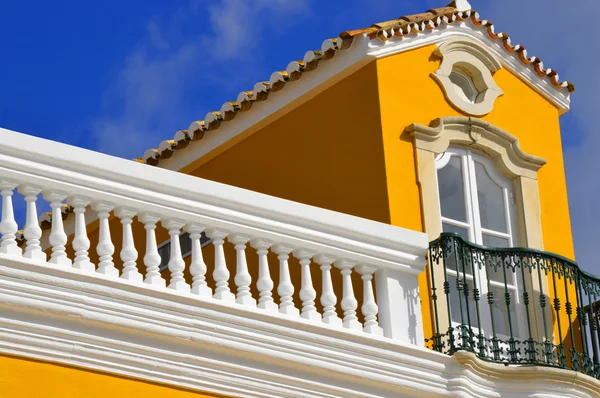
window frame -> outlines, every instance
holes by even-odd
[[[501,174],[496,165],[489,157],[465,147],[450,146],[445,152],[437,155],[435,159],[436,177],[436,184],[438,188],[438,200],[440,204],[439,212],[442,230],[444,223],[466,229],[468,233],[468,240],[476,244],[484,246],[483,239],[484,234],[495,236],[508,239],[508,247],[515,247],[520,245],[516,221],[518,211],[514,195],[513,180]],[[505,214],[506,233],[485,228],[482,225],[478,193],[478,185],[475,164],[480,164],[487,175],[501,189]],[[439,171],[448,165],[453,157],[458,158],[461,163],[461,168],[466,222],[464,222],[443,216],[441,204],[442,200],[439,194]],[[519,290],[524,283],[519,274],[510,274],[510,280],[500,282],[492,279],[487,273],[487,269],[480,270],[476,268],[474,275],[466,272],[463,276],[467,281],[472,283],[475,279],[482,296],[488,294],[488,277],[490,287],[502,290],[507,289],[511,292],[515,311],[514,315],[516,338],[521,340],[526,334],[525,326],[526,320],[526,315],[523,311]],[[490,320],[494,313],[490,313],[490,308],[484,305],[481,309],[483,334],[490,338],[492,337]],[[446,271],[448,277],[457,278],[460,273],[450,267]],[[496,336],[508,340],[510,336],[496,330]],[[469,325],[476,333],[480,333],[479,329],[474,325]],[[460,322],[453,321],[453,327],[459,326]],[[505,308],[501,308],[502,313]]]
[[[430,75],[440,86],[446,98],[450,104],[461,111],[473,116],[482,116],[491,112],[494,106],[496,99],[504,94],[493,78],[493,73],[502,68],[501,63],[484,47],[474,41],[466,39],[459,39],[441,43],[433,54],[442,59],[439,68]],[[457,67],[467,72],[477,93],[473,101],[458,92],[459,87],[451,80],[451,76]]]
[[[519,246],[544,250],[540,218],[541,212],[537,176],[538,170],[546,164],[545,159],[527,153],[522,150],[516,137],[488,122],[475,118],[459,116],[448,116],[433,120],[428,126],[413,124],[407,127],[407,132],[414,140],[418,182],[421,194],[422,212],[425,230],[431,242],[441,235],[441,217],[435,160],[438,155],[447,151],[450,146],[466,147],[478,151],[491,159],[501,174],[514,181],[514,195],[517,211],[517,224],[519,240]],[[536,281],[529,278],[525,283],[528,291],[533,293],[533,300],[539,299],[539,291],[549,292],[547,282],[542,280],[542,286]],[[532,315],[535,320],[532,324],[532,333],[536,336],[543,336],[543,317],[539,308],[532,308]],[[436,285],[442,286],[444,282],[442,273],[436,272]],[[438,311],[449,311],[443,301],[438,301]],[[447,321],[442,320],[441,328],[448,327],[442,324]]]

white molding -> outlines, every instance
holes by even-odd
[[[558,108],[561,114],[567,113],[570,106],[570,92],[566,87],[558,88],[552,85],[549,79],[540,77],[536,72],[533,65],[525,65],[519,58],[517,53],[509,53],[504,47],[501,40],[494,40],[488,35],[486,27],[476,27],[469,20],[458,23],[443,24],[425,32],[399,37],[394,37],[387,41],[373,40],[368,43],[370,50],[367,55],[379,58],[396,54],[433,44],[437,44],[445,41],[466,39],[474,41],[483,46],[508,70],[516,75],[523,81],[546,98]]]
[[[546,160],[542,158],[524,152],[521,147],[518,138],[488,122],[477,118],[458,116],[450,116],[436,119],[427,126],[412,124],[407,129],[410,135],[414,137],[416,148],[426,150],[438,155],[446,151],[450,145],[460,145],[480,150],[491,157],[506,176],[513,178],[520,176],[536,179],[538,170],[546,164]]]
[[[284,89],[269,93],[269,98],[265,101],[254,102],[251,111],[238,113],[234,119],[222,124],[219,129],[206,131],[201,140],[190,141],[184,150],[177,151],[177,154],[168,158],[161,158],[158,164],[161,168],[190,172],[201,164],[209,161],[227,148],[257,131],[313,98],[318,94],[376,59],[455,39],[472,41],[484,47],[507,69],[555,105],[561,115],[567,112],[570,106],[570,94],[568,88],[558,88],[552,85],[549,79],[540,77],[535,71],[534,66],[523,64],[516,53],[509,53],[503,46],[501,41],[490,38],[485,27],[476,27],[469,20],[458,23],[444,24],[423,33],[414,33],[407,36],[393,37],[386,41],[359,36],[355,37],[350,48],[335,52],[334,58],[320,64],[316,71],[302,74],[301,80],[287,84]],[[228,147],[222,147],[226,142]]]
[[[140,213],[146,212],[160,214],[163,219],[174,218],[216,227],[310,250],[380,267],[390,267],[414,275],[421,273],[426,263],[424,256],[428,247],[427,236],[422,233],[278,198],[151,166],[7,130],[0,128],[0,175],[26,183],[53,187],[73,195],[83,195],[101,201],[135,209]]]
[[[42,360],[208,392],[247,397],[422,397],[433,396],[490,397],[594,397],[600,386],[600,381],[573,372],[548,368],[494,365],[484,363],[470,354],[460,354],[455,358],[419,347],[407,345],[383,337],[371,336],[341,328],[333,328],[216,300],[183,295],[173,291],[161,291],[151,286],[86,274],[75,269],[53,267],[33,260],[13,258],[0,254],[0,353]]]
[[[439,45],[436,54],[442,58],[441,66],[430,75],[440,84],[448,100],[456,107],[468,114],[482,116],[492,111],[496,99],[504,94],[493,78],[492,73],[501,68],[501,64],[484,47],[470,40],[450,40]],[[459,94],[457,90],[458,86],[449,79],[457,65],[468,70],[472,78],[471,82],[477,94],[475,100],[471,102]]]

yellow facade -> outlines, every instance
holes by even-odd
[[[438,117],[464,115],[447,101],[442,90],[430,74],[439,68],[440,59],[433,55],[436,46],[432,45],[375,61],[196,169],[192,175],[292,200],[383,222],[413,230],[424,231],[421,198],[418,185],[413,142],[404,129],[412,123],[427,125]],[[493,76],[504,93],[496,102],[493,111],[481,118],[517,137],[524,151],[548,160],[538,174],[544,249],[570,258],[574,257],[562,152],[558,109],[541,95],[506,69],[501,69]],[[430,319],[431,314],[427,274],[423,274],[420,281],[424,319]],[[425,321],[425,336],[432,336],[431,321]]]
[[[180,398],[218,398],[223,396],[195,392],[154,383],[141,381],[78,368],[31,360],[5,356],[0,356],[0,397],[41,398],[104,398],[109,397]]]
[[[271,195],[418,231],[424,231],[423,208],[418,184],[414,144],[405,129],[412,123],[427,125],[436,118],[463,114],[447,102],[442,89],[430,75],[440,66],[440,59],[433,55],[436,46],[432,45],[374,61],[235,145],[206,156],[208,161],[196,160],[197,166],[189,174]],[[493,77],[505,94],[496,101],[493,111],[481,118],[519,138],[523,151],[548,160],[538,174],[544,249],[570,258],[574,257],[561,143],[558,109],[536,91],[506,69],[500,69]],[[35,371],[68,374],[74,385],[60,388],[81,388],[95,378],[108,378],[106,383],[116,389],[122,383],[121,379],[50,365],[11,359],[1,359],[27,372]],[[432,336],[429,278],[424,273],[420,280],[425,336]],[[139,383],[126,388],[136,388],[156,395],[165,387]],[[119,221],[113,218],[111,225],[115,243],[121,234]],[[142,233],[136,233],[136,246],[140,254],[146,251]],[[232,278],[235,261],[232,246],[228,244],[227,251]],[[256,279],[257,265],[249,261],[251,275]],[[299,266],[293,266],[292,279],[299,280]],[[361,285],[358,278],[355,282],[357,297],[361,296]],[[185,391],[173,390],[171,396],[187,396]],[[208,247],[204,255],[210,263],[212,254]],[[320,282],[318,274],[313,284],[319,292]],[[159,238],[167,239],[166,231],[159,229]],[[144,231],[140,223],[133,225],[137,231]],[[277,267],[271,269],[273,278],[277,279]],[[233,279],[229,284],[235,290]]]

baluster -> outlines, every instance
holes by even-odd
[[[170,219],[163,222],[163,226],[169,231],[170,239],[170,258],[168,264],[168,268],[171,274],[170,282],[168,288],[179,291],[186,292],[190,292],[190,286],[185,281],[183,272],[185,269],[185,263],[182,256],[179,234],[185,223],[182,221],[174,219]]]
[[[212,239],[215,252],[215,267],[213,273],[213,277],[216,283],[216,287],[214,295],[214,298],[230,302],[235,302],[235,295],[230,290],[228,282],[230,275],[226,263],[223,246],[225,237],[228,235],[228,231],[212,228],[206,231],[208,237]]]
[[[256,301],[252,296],[249,287],[252,281],[251,276],[248,271],[246,255],[245,251],[246,245],[250,238],[240,234],[236,234],[227,238],[234,245],[236,252],[236,274],[234,281],[237,287],[237,295],[236,302],[247,306],[256,307]]]
[[[299,316],[299,310],[294,305],[293,299],[294,287],[291,281],[288,262],[289,256],[293,249],[294,248],[280,244],[276,244],[272,249],[278,256],[280,267],[280,276],[277,291],[280,297],[279,312],[287,314]]]
[[[120,207],[115,210],[115,215],[121,219],[122,229],[123,229],[122,238],[122,248],[120,253],[120,257],[123,262],[123,268],[121,278],[124,279],[136,282],[143,282],[143,275],[138,270],[136,262],[138,258],[138,253],[135,246],[132,230],[133,217],[137,214],[135,211],[121,207]]]
[[[146,250],[143,260],[146,267],[146,275],[144,281],[147,284],[158,287],[166,287],[166,281],[162,277],[160,273],[159,267],[161,263],[161,258],[158,252],[155,232],[160,216],[152,213],[142,213],[138,218],[144,225],[146,232]]]
[[[204,261],[200,239],[201,239],[201,235],[205,228],[204,226],[196,224],[187,224],[186,229],[190,236],[192,249],[192,258],[190,266],[190,272],[193,280],[192,284],[191,293],[206,297],[212,297],[213,293],[211,288],[207,285],[205,276],[207,271],[207,267]]]
[[[0,240],[0,253],[21,256],[23,251],[18,247],[16,239],[16,234],[18,230],[18,226],[15,220],[12,201],[12,197],[14,190],[18,184],[11,181],[3,179],[0,182],[2,201],[2,218],[0,224],[0,233],[2,233],[2,237]]]
[[[75,251],[75,257],[73,267],[84,271],[93,272],[95,271],[95,265],[90,260],[89,255],[90,241],[87,235],[86,227],[85,214],[86,207],[90,204],[91,200],[90,199],[78,196],[68,197],[68,201],[74,209],[75,219],[75,232],[72,244],[73,248]]]
[[[383,330],[379,325],[377,320],[378,308],[375,299],[372,280],[373,279],[373,275],[376,269],[365,265],[356,266],[356,271],[360,274],[363,281],[363,303],[361,310],[364,317],[364,324],[363,331],[367,333],[376,335],[383,336]]]
[[[337,302],[337,298],[334,292],[331,276],[331,271],[332,265],[335,259],[324,255],[317,255],[314,259],[317,264],[319,264],[322,272],[322,291],[320,300],[323,307],[323,322],[327,324],[338,326],[342,326],[342,320],[338,317],[335,306]]]
[[[295,257],[298,258],[301,266],[301,278],[302,282],[299,294],[300,298],[302,301],[302,306],[301,317],[311,320],[321,320],[321,315],[316,310],[315,303],[316,295],[316,291],[313,286],[310,267],[311,259],[316,253],[302,249],[298,249],[294,251]]]
[[[354,294],[351,276],[354,264],[346,260],[337,260],[334,265],[340,269],[343,277],[343,296],[341,302],[341,306],[344,312],[343,325],[346,328],[357,330],[362,330],[362,326],[356,316],[356,311],[358,304]]]
[[[259,291],[259,297],[258,307],[266,310],[275,312],[278,311],[278,307],[272,297],[272,290],[274,286],[270,273],[267,252],[272,243],[268,241],[259,239],[255,239],[251,241],[251,246],[257,250],[259,265],[259,277],[257,283],[257,287]]]
[[[52,210],[52,217],[51,232],[49,238],[49,242],[52,247],[52,253],[49,262],[51,263],[71,266],[71,261],[67,256],[65,252],[65,246],[67,242],[67,236],[64,231],[62,216],[62,203],[67,195],[56,191],[47,191],[43,193],[44,199],[48,201]]]
[[[42,231],[39,225],[36,202],[41,189],[30,185],[24,185],[19,187],[19,192],[25,197],[26,205],[26,221],[23,233],[26,243],[26,248],[23,256],[27,258],[44,261],[44,263],[47,259],[46,255],[42,250],[40,244],[40,239],[42,235]]]
[[[110,277],[119,277],[119,270],[115,268],[113,261],[113,255],[115,249],[111,239],[109,221],[108,219],[113,206],[105,202],[94,202],[92,205],[92,209],[98,213],[99,223],[99,240],[96,249],[100,262],[99,261],[97,272]]]

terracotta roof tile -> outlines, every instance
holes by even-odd
[[[515,53],[523,64],[532,65],[536,73],[543,78],[547,78],[555,88],[566,88],[570,93],[576,89],[569,81],[560,81],[557,72],[552,69],[546,69],[539,57],[529,57],[525,48],[520,45],[512,45],[509,36],[505,33],[495,33],[494,26],[490,21],[481,19],[476,11],[468,9],[470,5],[464,0],[455,0],[445,7],[435,8],[419,14],[403,16],[393,20],[376,23],[369,27],[341,32],[338,38],[327,39],[323,42],[320,50],[308,51],[302,60],[291,61],[285,70],[273,73],[268,81],[255,83],[252,91],[242,91],[234,101],[224,103],[220,110],[209,112],[203,120],[193,122],[188,129],[178,131],[172,139],[161,142],[158,148],[148,149],[140,160],[147,164],[157,165],[160,159],[169,158],[177,151],[187,147],[190,141],[202,140],[206,132],[218,129],[223,123],[234,119],[239,112],[245,112],[251,110],[253,102],[266,100],[271,92],[281,91],[288,83],[296,81],[305,73],[314,71],[321,62],[331,59],[339,51],[349,48],[355,36],[365,35],[373,40],[378,39],[384,41],[397,37],[409,37],[414,34],[422,33],[440,26],[469,20],[474,26],[485,28],[488,35],[492,40],[501,40],[504,47],[509,53]]]

